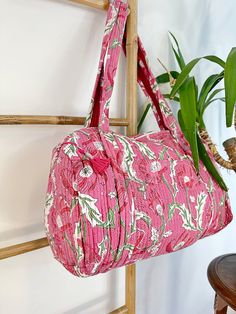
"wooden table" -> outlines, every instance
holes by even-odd
[[[229,306],[236,311],[236,254],[226,254],[216,258],[209,264],[208,269],[208,279],[212,287],[216,291],[215,300],[215,304],[214,308],[215,310],[215,314],[226,314],[228,306]]]

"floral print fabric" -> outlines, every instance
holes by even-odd
[[[152,102],[152,108],[161,130],[131,137],[112,132],[109,128],[109,106],[119,54],[121,49],[128,10],[127,1],[112,1],[109,8],[97,78],[91,104],[91,109],[84,128],[76,131],[66,137],[53,151],[45,208],[45,223],[47,236],[55,258],[59,261],[74,275],[84,277],[102,273],[114,268],[134,263],[139,260],[176,251],[192,244],[201,238],[214,234],[226,226],[233,219],[227,193],[220,188],[201,163],[199,175],[195,171],[189,147],[168,105],[162,97],[147,63],[145,52],[139,39],[138,68],[139,83]]]

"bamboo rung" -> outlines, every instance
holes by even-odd
[[[70,0],[68,1],[76,4],[81,4],[94,8],[99,9],[106,10],[108,9],[109,1],[107,0]]]
[[[123,306],[109,313],[110,314],[127,314],[128,312],[128,308],[125,306]]]
[[[0,260],[15,256],[21,254],[29,252],[35,250],[43,248],[47,246],[48,246],[48,242],[47,238],[43,238],[39,239],[23,243],[7,247],[3,248],[0,249]]]
[[[35,124],[39,124],[60,125],[83,125],[85,121],[85,117],[65,116],[51,116],[41,115],[43,116],[37,115],[0,115],[0,125],[9,125],[20,124],[24,125],[31,124],[29,125]],[[113,126],[128,126],[129,124],[128,120],[124,118],[111,118],[110,121],[110,125]]]

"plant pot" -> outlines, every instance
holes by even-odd
[[[223,143],[224,148],[228,155],[230,160],[234,167],[233,168],[233,169],[236,173],[236,137],[234,137],[229,139],[224,142]]]

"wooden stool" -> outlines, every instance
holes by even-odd
[[[225,254],[227,255],[220,256],[216,258],[209,264],[207,273],[208,275],[208,279],[212,287],[216,291],[214,308],[215,310],[215,314],[227,314],[227,308],[229,305],[232,309],[236,310],[236,254]]]

